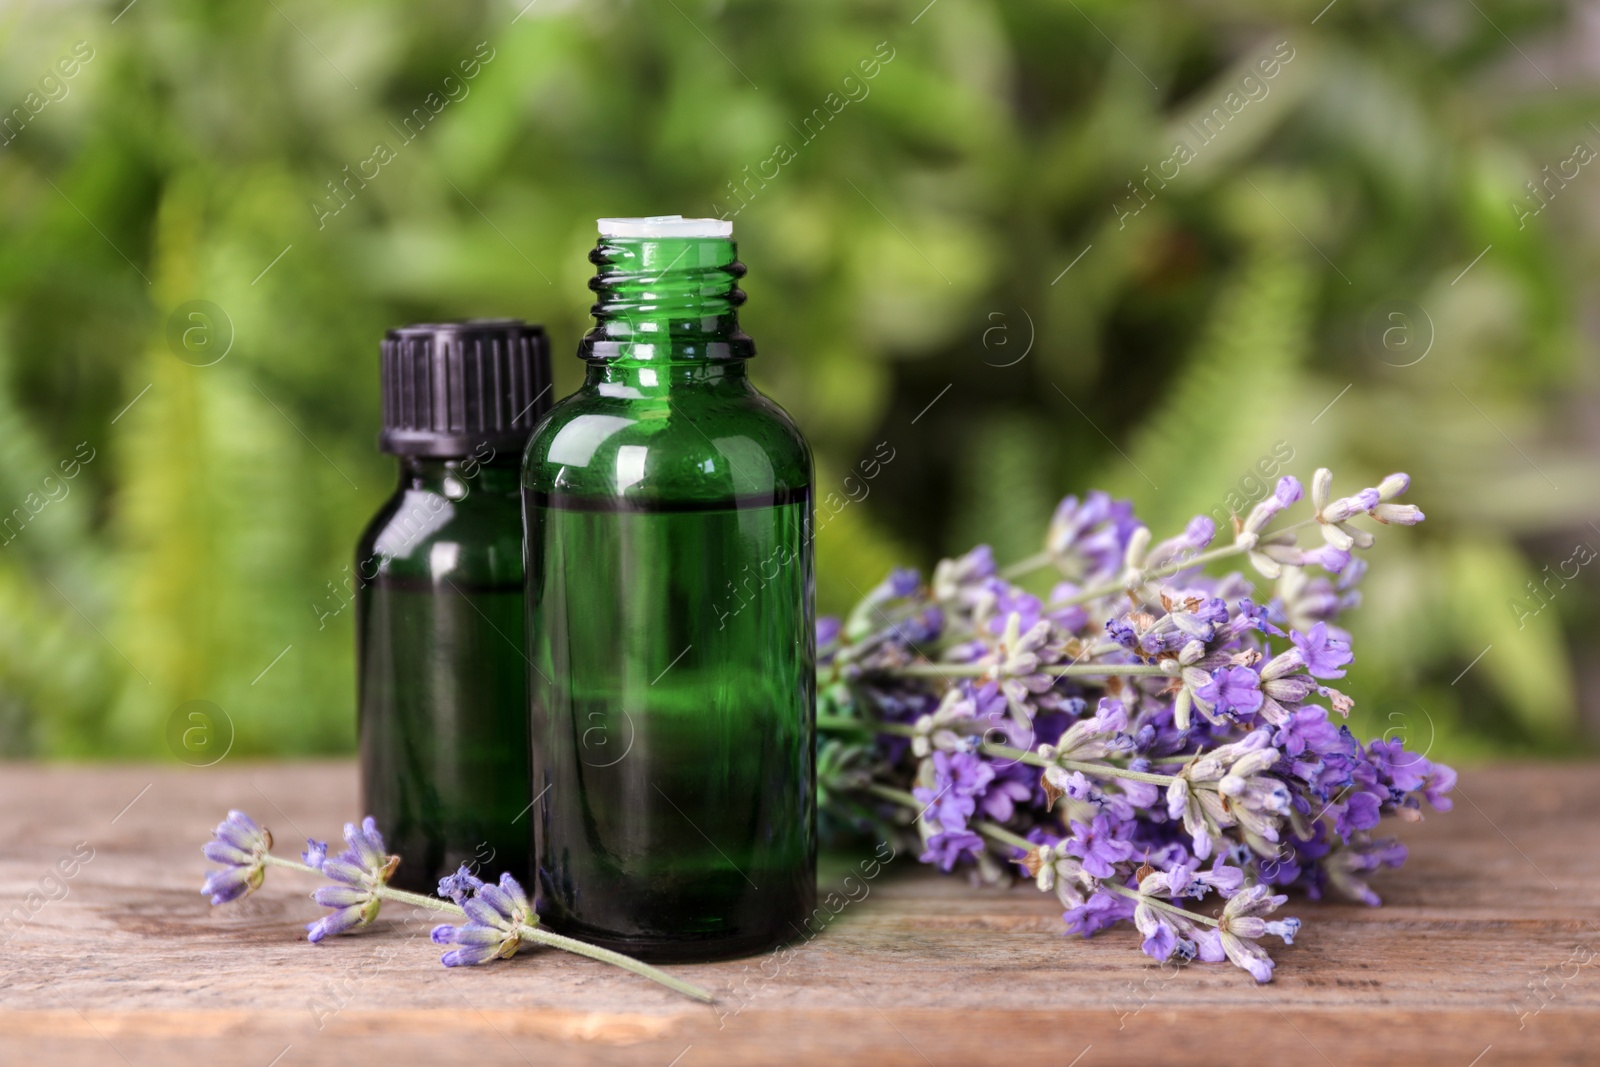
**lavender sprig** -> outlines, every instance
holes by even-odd
[[[713,1003],[714,997],[703,989],[625,955],[542,929],[522,887],[508,874],[503,874],[498,885],[481,882],[466,867],[440,882],[438,898],[394,888],[388,884],[401,859],[388,853],[372,816],[343,828],[347,849],[334,859],[327,858],[327,844],[309,839],[300,863],[271,854],[272,835],[242,812],[231,810],[203,851],[208,859],[224,866],[207,874],[203,890],[214,905],[237,899],[261,887],[268,865],[325,876],[333,881],[311,894],[318,903],[334,910],[307,926],[309,942],[317,943],[327,937],[363,928],[374,922],[385,899],[425,908],[468,920],[461,926],[444,925],[433,928],[433,942],[463,945],[441,959],[446,966],[478,964],[513,956],[524,942],[540,944],[614,965],[698,1000]]]
[[[468,920],[464,925],[437,925],[430,934],[434,943],[461,946],[443,954],[440,961],[447,967],[480,965],[498,959],[510,959],[527,942],[542,944],[628,969],[656,980],[678,991],[709,1002],[712,998],[701,990],[624,955],[542,929],[522,886],[508,874],[501,874],[498,884],[481,881],[464,864],[456,873],[440,881],[439,893],[452,897]]]
[[[1328,683],[1343,677],[1354,655],[1336,616],[1357,603],[1364,562],[1352,555],[1374,544],[1376,528],[1419,523],[1422,511],[1396,501],[1410,483],[1402,473],[1346,497],[1333,497],[1331,472],[1319,470],[1311,481],[1311,516],[1274,528],[1276,520],[1308,495],[1292,476],[1232,525],[1232,542],[1213,547],[1217,529],[1204,515],[1158,544],[1125,503],[1098,492],[1063,500],[1050,525],[1043,553],[1001,571],[986,546],[940,564],[926,587],[902,570],[878,587],[843,629],[828,619],[818,624],[822,730],[859,739],[822,794],[831,801],[850,793],[887,805],[871,817],[918,834],[924,862],[994,881],[1010,865],[1062,900],[1067,929],[1086,936],[1123,921],[1134,923],[1150,956],[1232,962],[1265,982],[1274,968],[1259,939],[1272,934],[1291,944],[1299,921],[1266,918],[1286,899],[1274,888],[1296,886],[1317,897],[1329,889],[1376,905],[1367,875],[1404,861],[1404,847],[1373,834],[1384,815],[1420,818],[1421,800],[1447,811],[1455,772],[1391,741],[1359,742],[1332,717],[1349,713],[1352,700]],[[1205,565],[1240,558],[1268,588],[1263,595],[1244,573],[1207,577]],[[1046,596],[1012,583],[1048,565],[1061,575]],[[1203,915],[1188,904],[1213,893],[1225,903],[1217,916]],[[1301,546],[1299,532],[1318,529],[1319,544]]]

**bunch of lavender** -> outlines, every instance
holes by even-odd
[[[1360,742],[1333,715],[1347,715],[1353,702],[1331,685],[1352,661],[1348,634],[1334,624],[1339,612],[1356,604],[1365,562],[1351,553],[1373,545],[1373,528],[1422,522],[1418,508],[1395,501],[1410,485],[1403,473],[1350,496],[1332,498],[1330,471],[1321,468],[1311,481],[1311,516],[1271,529],[1280,514],[1302,499],[1302,484],[1288,476],[1244,518],[1234,517],[1231,543],[1214,547],[1215,523],[1198,516],[1177,536],[1156,544],[1127,504],[1098,491],[1061,501],[1039,555],[1000,571],[987,545],[939,564],[927,585],[912,571],[894,571],[846,619],[818,622],[822,803],[847,818],[916,829],[923,862],[997,881],[1018,868],[1061,900],[1067,930],[1086,936],[1126,919],[1135,923],[1145,953],[1157,959],[1231,960],[1261,982],[1270,980],[1274,963],[1259,942],[1269,934],[1291,944],[1299,920],[1269,918],[1288,898],[1276,889],[1300,886],[1314,899],[1332,890],[1376,906],[1366,875],[1404,862],[1405,847],[1375,833],[1384,815],[1420,819],[1420,800],[1448,811],[1455,772],[1389,741]],[[1206,565],[1243,556],[1263,585],[1239,573],[1208,577]],[[1044,597],[1015,583],[1050,566],[1060,578]],[[1300,545],[1297,534],[1312,527],[1321,533],[1314,548]]]
[[[327,937],[368,927],[377,917],[384,900],[421,907],[465,919],[464,923],[436,925],[430,934],[433,943],[457,946],[440,957],[445,966],[476,965],[513,957],[525,944],[545,945],[617,966],[701,1001],[710,1002],[714,999],[707,991],[625,955],[542,929],[523,889],[510,874],[501,874],[498,883],[482,881],[465,865],[439,883],[437,898],[389,887],[388,883],[402,859],[388,852],[372,817],[344,826],[345,852],[329,858],[326,843],[310,839],[299,863],[272,854],[273,835],[241,811],[231,811],[202,850],[207,859],[222,866],[208,873],[201,891],[216,906],[238,899],[262,887],[267,866],[275,866],[323,876],[331,880],[312,894],[313,900],[332,911],[307,927],[307,940],[316,944]]]

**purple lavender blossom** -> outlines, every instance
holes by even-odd
[[[983,815],[999,823],[1007,823],[1012,819],[1018,807],[1031,801],[1034,797],[1033,774],[1024,764],[1015,764],[1008,768],[995,772],[995,777],[979,802],[979,809]]]
[[[1432,765],[1426,758],[1406,751],[1402,741],[1396,738],[1388,740],[1382,739],[1374,740],[1366,746],[1367,758],[1377,772],[1379,780],[1386,783],[1391,790],[1404,794],[1422,789]]]
[[[219,905],[258,888],[267,863],[325,874],[335,882],[318,889],[312,897],[334,912],[307,926],[310,943],[373,922],[385,895],[418,904],[430,904],[429,898],[385,888],[401,859],[388,853],[372,816],[343,828],[347,849],[334,859],[327,859],[327,843],[308,838],[303,865],[271,856],[272,835],[240,811],[230,811],[203,850],[208,859],[225,865],[224,870],[208,872],[204,891]],[[483,883],[465,864],[454,874],[440,881],[440,895],[453,897],[457,907],[431,902],[439,910],[464,912],[468,921],[460,926],[440,925],[431,932],[435,943],[461,945],[441,958],[446,966],[470,965],[513,955],[525,938],[617,965],[708,1004],[716,999],[709,992],[625,956],[572,939],[537,932],[538,919],[523,889],[509,874],[503,874],[498,885]]]
[[[1375,520],[1386,525],[1416,525],[1425,520],[1425,514],[1414,505],[1379,503],[1368,512]]]
[[[1108,620],[1105,625],[1106,634],[1113,641],[1131,650],[1138,646],[1139,637],[1134,628],[1124,616]]]
[[[1326,882],[1345,896],[1374,907],[1381,905],[1381,899],[1366,882],[1366,876],[1383,867],[1399,867],[1406,858],[1406,846],[1393,839],[1357,841],[1330,851],[1323,862],[1322,872]]]
[[[1218,628],[1229,622],[1229,614],[1226,603],[1219,597],[1187,596],[1180,599],[1175,598],[1172,607],[1167,616],[1176,628],[1188,637],[1194,637],[1206,642],[1213,640]]]
[[[1215,523],[1209,516],[1199,515],[1191,519],[1181,534],[1155,545],[1150,551],[1146,559],[1146,567],[1163,566],[1179,560],[1186,560],[1206,548],[1214,538],[1216,533]]]
[[[399,857],[387,854],[384,842],[373,818],[368,815],[359,826],[347,823],[343,831],[348,848],[336,858],[323,860],[319,870],[336,883],[318,889],[312,894],[317,903],[335,910],[317,921],[307,924],[308,940],[315,944],[330,936],[369,925],[376,917],[383,901],[376,891],[388,882],[399,862]]]
[[[920,862],[936,865],[947,874],[962,858],[979,856],[984,850],[984,839],[977,834],[964,830],[936,832],[925,842],[925,850],[919,857]]]
[[[1261,677],[1247,667],[1225,667],[1212,673],[1210,683],[1195,689],[1195,695],[1213,706],[1218,714],[1235,716],[1248,715],[1262,707]]]
[[[502,874],[497,884],[480,881],[463,866],[457,873],[444,880],[451,882],[451,891],[464,894],[456,901],[467,913],[468,921],[461,925],[442,924],[433,928],[430,939],[437,944],[451,944],[460,946],[443,954],[440,961],[447,967],[480,965],[495,959],[508,959],[516,954],[528,932],[537,925],[538,920],[522,886],[509,874]],[[471,896],[464,895],[470,885]]]
[[[920,573],[914,568],[894,568],[888,578],[878,587],[885,599],[899,599],[912,596],[920,586]]]
[[[856,723],[882,723],[872,778],[915,798],[923,861],[948,871],[963,863],[990,879],[996,858],[1013,861],[1062,902],[1067,929],[1085,935],[1126,920],[1139,929],[1144,950],[1157,958],[1228,959],[1265,982],[1274,966],[1259,942],[1266,935],[1292,942],[1299,922],[1269,917],[1282,901],[1271,887],[1296,885],[1316,897],[1329,890],[1375,903],[1369,875],[1404,858],[1402,847],[1373,835],[1385,815],[1420,819],[1423,803],[1447,810],[1455,772],[1388,740],[1362,745],[1313,698],[1324,697],[1342,715],[1352,701],[1325,683],[1343,676],[1352,659],[1349,636],[1335,621],[1360,601],[1356,589],[1375,533],[1352,518],[1406,525],[1421,513],[1391,501],[1409,486],[1403,474],[1335,500],[1330,472],[1319,470],[1309,486],[1318,545],[1301,547],[1296,523],[1265,529],[1307,491],[1287,477],[1237,525],[1234,542],[1207,555],[1240,557],[1277,584],[1264,604],[1241,573],[1212,577],[1185,561],[1214,543],[1215,525],[1203,516],[1157,544],[1125,503],[1098,492],[1062,501],[1046,538],[1046,553],[1000,572],[987,546],[940,564],[927,585],[896,571],[866,599],[894,603],[892,615],[858,609],[844,633],[819,631],[836,680],[820,698]],[[1012,576],[1049,561],[1065,576],[1046,599]],[[1227,901],[1218,927],[1182,904],[1214,893]],[[1131,887],[1141,867],[1139,902],[1114,889]]]
[[[977,799],[995,776],[994,769],[972,752],[951,753],[942,751],[933,753],[931,759],[934,772],[933,787],[916,787],[912,793],[925,808],[925,818],[947,831],[964,831],[976,808]]]
[[[1279,637],[1286,636],[1282,630],[1273,625],[1267,610],[1248,598],[1242,598],[1235,603],[1236,615],[1230,620],[1230,636],[1238,637],[1251,630]]]
[[[1351,564],[1353,556],[1347,551],[1327,544],[1302,552],[1302,564],[1318,566],[1331,573],[1341,573]]]
[[[1325,765],[1327,756],[1341,754],[1349,758],[1356,743],[1347,730],[1343,730],[1329,721],[1326,709],[1314,705],[1295,709],[1273,735],[1273,744],[1291,758],[1290,768],[1295,775],[1311,783]]]
[[[265,857],[272,847],[271,832],[259,826],[242,811],[232,810],[213,832],[214,839],[203,847],[203,853],[208,860],[224,865],[222,870],[208,871],[201,891],[213,905],[220,905],[239,898],[260,887],[264,879]]]
[[[1218,928],[1223,950],[1229,960],[1247,971],[1261,984],[1271,980],[1275,963],[1255,941],[1261,937],[1269,935],[1280,937],[1286,944],[1291,944],[1301,924],[1297,918],[1270,922],[1264,918],[1283,904],[1288,898],[1282,895],[1272,895],[1266,885],[1254,885],[1238,892],[1227,901]]]
[[[932,581],[932,591],[936,600],[941,603],[953,603],[969,607],[978,584],[994,576],[997,570],[990,545],[979,545],[962,556],[942,561],[935,569]]]
[[[1134,918],[1135,925],[1144,937],[1140,948],[1145,954],[1159,961],[1164,961],[1171,957],[1178,946],[1180,940],[1178,932],[1171,920],[1148,905],[1142,904],[1136,906]]]
[[[1345,676],[1344,667],[1353,661],[1353,657],[1348,642],[1331,635],[1326,622],[1318,622],[1307,633],[1291,632],[1291,641],[1300,652],[1311,675],[1324,679],[1335,679]]]
[[[1086,938],[1121,921],[1132,919],[1135,903],[1123,896],[1102,890],[1097,890],[1089,896],[1085,903],[1067,910],[1062,916],[1068,932],[1077,934]]]
[[[1005,632],[1011,614],[1019,615],[1018,630],[1025,633],[1034,628],[1044,616],[1044,603],[1040,598],[995,578],[984,583],[984,590],[993,596],[994,613],[989,620],[988,631],[997,636]]]
[[[1348,840],[1358,831],[1367,830],[1376,826],[1380,820],[1382,798],[1375,793],[1364,791],[1356,791],[1347,796],[1342,802],[1332,805],[1330,809],[1336,815],[1335,830],[1342,839]]]
[[[1047,550],[1065,574],[1090,581],[1102,579],[1115,573],[1120,567],[1130,538],[1138,525],[1129,502],[1115,500],[1101,490],[1088,492],[1081,503],[1076,496],[1068,496],[1060,502],[1051,521],[1046,540]]]
[[[821,616],[816,621],[816,641],[819,657],[824,657],[824,650],[828,650],[831,659],[831,647],[839,638],[842,626],[840,619],[832,616]]]
[[[1066,843],[1067,851],[1081,860],[1084,871],[1097,878],[1111,878],[1116,874],[1115,865],[1128,859],[1133,855],[1134,847],[1127,837],[1132,828],[1130,824],[1113,822],[1106,814],[1098,814],[1086,825],[1078,821],[1071,824],[1072,832]]]
[[[1457,773],[1447,765],[1434,763],[1426,778],[1423,790],[1423,796],[1435,810],[1442,812],[1452,810],[1453,800],[1445,795],[1454,788],[1457,778]]]
[[[1277,484],[1272,495],[1258,503],[1250,513],[1243,525],[1243,530],[1248,533],[1257,534],[1261,533],[1275,516],[1301,499],[1303,492],[1300,482],[1292,476],[1284,476]]]
[[[437,895],[450,900],[459,905],[469,898],[485,883],[476,876],[467,864],[462,864],[457,871],[441,879],[438,884]]]
[[[1079,632],[1090,623],[1090,615],[1087,609],[1080,605],[1057,606],[1063,602],[1074,598],[1082,591],[1080,586],[1070,581],[1063,581],[1056,584],[1052,589],[1049,600],[1050,604],[1046,617],[1064,632]]]

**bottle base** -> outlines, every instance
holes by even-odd
[[[686,937],[672,938],[631,938],[608,936],[578,924],[558,923],[542,918],[541,924],[552,931],[650,963],[696,963],[721,961],[759,955],[780,947],[800,936],[798,927],[788,927],[783,930],[765,930],[749,934],[729,935],[701,938]]]

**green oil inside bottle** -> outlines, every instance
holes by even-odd
[[[680,956],[702,939],[723,955],[753,950],[793,935],[784,925],[809,911],[813,892],[810,775],[813,635],[809,632],[808,501],[739,507],[737,501],[663,511],[564,506],[546,497],[527,506],[530,543],[541,550],[529,560],[530,598],[540,605],[533,657],[534,732],[542,743],[534,777],[550,791],[536,810],[545,845],[540,887],[552,919],[570,933],[644,954]]]
[[[361,590],[361,740],[366,810],[381,813],[389,850],[403,857],[392,883],[431,895],[441,877],[466,864],[486,878],[508,870],[521,879],[529,870],[527,732],[518,710],[525,702],[524,608],[522,584],[475,585],[458,580],[436,583],[380,576]]]

